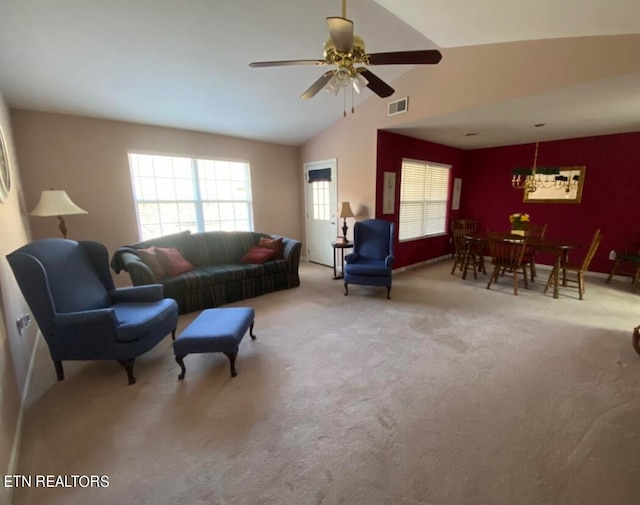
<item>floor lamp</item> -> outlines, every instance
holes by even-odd
[[[29,215],[42,217],[57,216],[60,222],[59,228],[63,238],[67,239],[67,227],[63,215],[87,214],[88,212],[80,208],[72,201],[64,190],[44,190],[41,194],[40,200],[37,205]]]

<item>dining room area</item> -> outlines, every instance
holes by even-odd
[[[465,151],[388,132],[378,132],[378,149],[381,154],[377,168],[379,177],[392,170],[401,175],[397,168],[405,158],[433,160],[451,167],[451,181],[445,233],[408,241],[398,240],[395,245],[395,269],[451,257],[451,271],[465,281],[481,279],[489,292],[507,290],[511,295],[529,292],[553,298],[583,299],[589,296],[589,279],[595,277],[607,278],[610,289],[636,292],[640,270],[640,247],[632,248],[640,242],[640,231],[633,224],[640,221],[640,208],[631,204],[635,199],[635,188],[640,182],[640,175],[636,169],[640,155],[634,147],[640,139],[640,133],[617,134],[469,150]],[[495,252],[498,247],[501,257],[498,265],[492,264],[491,235]],[[376,217],[390,219],[381,211],[376,211]],[[399,222],[397,209],[393,220]],[[454,187],[458,184],[457,203]]]
[[[481,275],[487,281],[486,289],[497,288],[496,283],[511,285],[515,296],[522,292],[520,288],[536,290],[536,286],[540,288],[543,295],[550,293],[553,298],[559,298],[561,292],[569,297],[572,290],[581,301],[586,290],[586,275],[592,260],[599,247],[603,237],[601,230],[597,229],[589,241],[565,239],[546,235],[548,224],[536,224],[531,222],[529,214],[516,213],[509,216],[509,221],[511,228],[501,231],[479,228],[477,221],[472,219],[456,219],[451,222],[451,229],[454,245],[452,275],[458,274],[464,280],[471,277],[477,281]]]

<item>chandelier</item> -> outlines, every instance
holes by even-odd
[[[569,174],[568,176],[560,175],[555,176],[555,188],[564,191],[567,195],[573,191],[577,191],[579,185],[579,181],[580,177],[579,174],[573,175]]]
[[[522,168],[518,167],[512,170],[512,187],[516,189],[522,189],[529,193],[535,192],[538,188],[552,188],[565,192],[567,198],[572,191],[577,191],[579,186],[580,178],[580,174],[573,174],[571,170],[563,170],[559,167],[549,167],[537,166],[539,147],[540,130],[546,124],[536,124],[535,126],[538,130],[537,138],[535,148],[533,164],[531,168]]]
[[[522,168],[518,167],[512,170],[512,187],[516,189],[523,189],[528,193],[534,192],[539,188],[545,188],[558,187],[560,175],[560,171],[558,167],[538,167],[537,163],[539,147],[539,143],[540,129],[546,124],[536,124],[535,126],[538,130],[537,138],[535,148],[533,164],[531,168]]]

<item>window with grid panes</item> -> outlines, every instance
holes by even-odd
[[[449,198],[450,166],[408,159],[402,159],[401,179],[399,223],[399,240],[403,241],[438,235],[446,233],[447,212],[449,204]]]
[[[330,183],[327,181],[317,181],[312,184],[313,196],[313,209],[314,219],[319,220],[329,220],[331,211],[330,206]]]
[[[152,154],[129,153],[129,158],[134,198],[136,206],[140,238],[144,240],[185,230],[197,232],[221,230],[226,231],[253,231],[253,222],[249,164],[245,162],[216,160]]]

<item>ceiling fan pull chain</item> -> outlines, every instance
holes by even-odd
[[[346,111],[346,89],[345,91],[343,87],[343,117],[345,117],[347,116]]]

